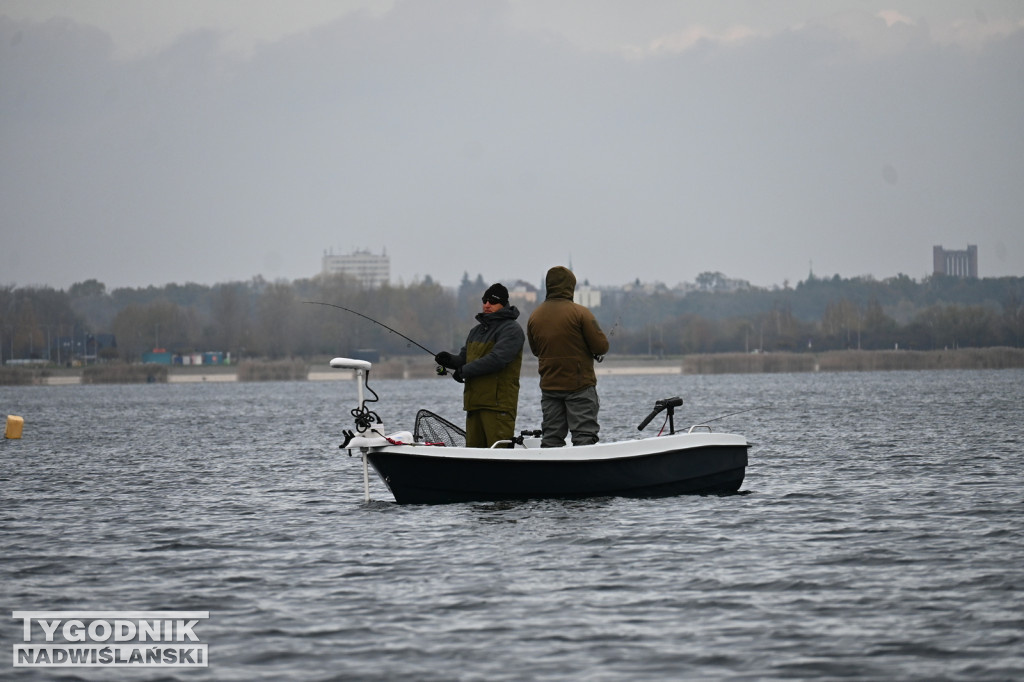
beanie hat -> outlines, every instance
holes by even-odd
[[[504,307],[508,306],[509,298],[509,294],[506,287],[499,283],[495,283],[488,288],[483,295],[482,300],[486,302],[496,303],[500,304]]]

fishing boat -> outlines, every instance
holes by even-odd
[[[652,410],[637,428],[642,431],[657,415],[664,413],[668,434],[632,440],[541,449],[539,431],[525,431],[512,440],[495,443],[491,448],[466,448],[462,429],[425,409],[418,412],[414,430],[386,433],[380,418],[366,406],[378,398],[367,383],[371,362],[339,357],[330,362],[331,368],[354,371],[358,389],[358,407],[352,411],[356,429],[343,431],[346,440],[339,447],[362,455],[365,500],[369,502],[369,467],[374,469],[399,504],[426,504],[544,498],[625,497],[660,497],[684,494],[724,494],[738,491],[744,479],[749,442],[741,435],[714,432],[709,424],[698,424],[676,433],[673,410],[684,402],[679,397],[657,400]],[[369,402],[365,397],[365,390],[374,395]]]

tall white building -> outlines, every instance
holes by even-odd
[[[375,288],[389,282],[390,274],[390,261],[385,251],[378,255],[365,250],[359,250],[348,254],[340,255],[324,252],[322,273],[326,275],[344,274],[354,278],[361,283],[364,288]]]
[[[587,282],[576,287],[573,297],[574,302],[589,308],[596,308],[601,306],[601,292],[598,288],[591,287]]]

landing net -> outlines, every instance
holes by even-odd
[[[466,434],[464,430],[441,417],[425,409],[421,409],[417,412],[414,429],[414,441],[418,443],[427,443],[452,447],[466,447]]]

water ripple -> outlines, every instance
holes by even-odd
[[[605,437],[630,438],[652,398],[684,395],[679,424],[758,405],[773,405],[723,422],[756,442],[742,494],[642,500],[613,498],[398,507],[378,480],[371,482],[372,503],[362,504],[362,467],[337,447],[353,387],[310,383],[0,388],[1,403],[26,417],[25,438],[0,444],[2,547],[0,590],[9,609],[192,609],[212,612],[200,632],[210,646],[210,668],[184,671],[62,669],[55,677],[2,662],[11,679],[239,680],[890,679],[1001,680],[1024,678],[1024,542],[1020,423],[1024,422],[1024,371],[608,378],[600,386],[606,419]],[[425,403],[459,421],[461,398],[450,384],[426,381],[378,381],[381,416],[397,427]],[[523,428],[539,426],[537,387],[524,385],[520,421]],[[4,642],[20,641],[19,623],[4,619]]]

